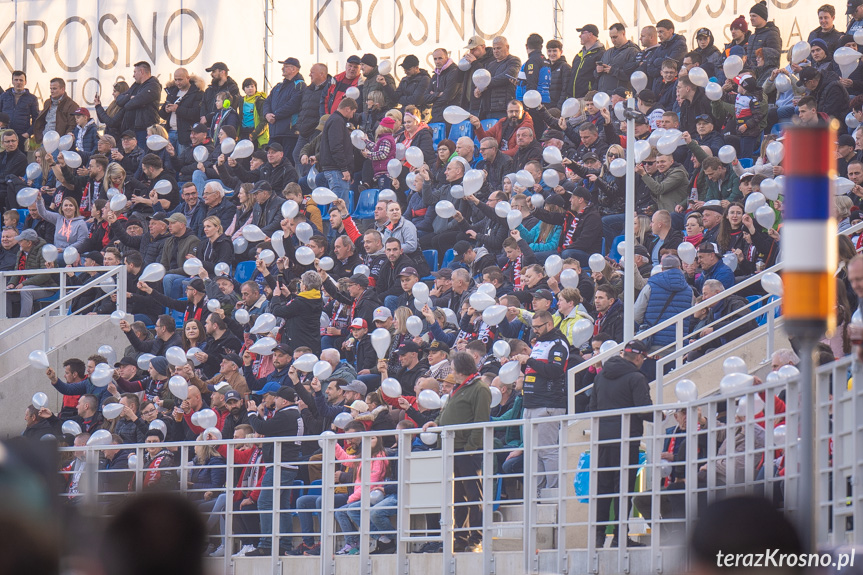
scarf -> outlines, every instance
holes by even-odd
[[[685,237],[684,239],[687,243],[691,243],[696,248],[699,246],[703,239],[704,233],[699,234]]]
[[[453,60],[449,57],[442,67],[434,69],[434,74],[438,75],[444,70],[453,64]]]

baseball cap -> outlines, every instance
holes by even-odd
[[[739,56],[743,56],[746,54],[746,50],[743,47],[736,45],[729,49],[729,56],[735,55]]]
[[[164,212],[160,212],[146,217],[147,221],[151,221],[153,220],[167,223],[167,216]]]
[[[420,353],[420,349],[418,345],[412,341],[409,340],[399,346],[397,353],[400,355],[407,353]]]
[[[634,121],[636,125],[646,125],[649,123],[645,115],[641,113],[638,113],[634,114]]]
[[[270,381],[265,384],[261,390],[255,394],[262,396],[268,394],[276,395],[279,390],[281,386],[275,381]]]
[[[583,163],[584,162],[593,161],[599,161],[599,159],[595,153],[591,152],[585,154],[582,158]]]
[[[486,46],[486,42],[481,36],[475,35],[470,38],[466,47],[469,50],[481,46]]]
[[[705,122],[713,124],[714,123],[714,119],[708,114],[700,114],[695,117],[696,123],[701,122]]]
[[[578,186],[571,192],[573,196],[577,196],[587,200],[591,200],[592,196],[591,192],[586,188],[582,186]]]
[[[544,132],[541,141],[545,142],[551,139],[557,139],[562,141],[566,138],[562,131],[553,129],[549,129]]]
[[[20,241],[24,240],[34,242],[38,241],[39,237],[35,230],[31,229],[26,229],[21,231],[22,232],[15,237],[15,241]]]
[[[188,221],[185,215],[181,213],[175,213],[170,215],[167,219],[168,222],[175,223],[181,223],[188,224]]]
[[[403,69],[407,69],[419,66],[419,60],[417,56],[412,54],[405,57],[400,65]]]
[[[277,63],[291,65],[296,67],[298,68],[300,67],[300,63],[298,59],[294,57],[289,57],[282,61],[280,61]]]
[[[397,277],[405,277],[413,275],[414,276],[419,277],[417,270],[413,267],[408,266],[408,267],[403,268]]]
[[[707,28],[701,28],[697,30],[696,34],[696,38],[706,36],[712,36],[712,35],[711,31]]]
[[[625,98],[627,94],[627,90],[623,87],[618,87],[613,90],[611,94],[620,97]]]
[[[853,14],[857,7],[863,4],[863,0],[848,0],[846,14]]]
[[[739,180],[742,181],[745,179],[754,177],[756,173],[749,171],[745,171],[739,176]]]
[[[549,301],[553,301],[554,297],[551,291],[545,289],[541,289],[533,292],[533,298],[536,299],[536,298],[545,299]]]
[[[256,182],[250,193],[256,193],[260,191],[265,191],[272,192],[273,190],[271,185],[268,181],[264,180],[259,180],[261,181]],[[277,145],[279,144],[274,144]]]
[[[680,269],[680,261],[675,255],[667,254],[661,258],[661,267],[663,270],[674,269]]]
[[[127,365],[132,365],[137,366],[137,365],[136,361],[129,357],[123,357],[116,363],[115,363],[114,367],[117,368]]]
[[[576,29],[577,32],[581,32],[586,31],[591,33],[596,36],[600,35],[599,34],[599,31],[597,26],[593,24],[588,24],[584,26]]]
[[[91,251],[83,254],[84,259],[89,259],[95,262],[99,265],[103,265],[103,253],[96,251]]]
[[[291,387],[287,386],[282,386],[276,393],[277,396],[288,401],[292,402],[296,401],[296,394],[295,390]]]
[[[348,57],[347,62],[348,64],[352,64],[357,65],[361,64],[362,62],[360,57],[355,55],[352,55]]]
[[[214,70],[223,70],[227,72],[229,70],[225,63],[221,62],[216,62],[210,67],[205,69],[206,72],[211,72]]]
[[[228,353],[223,356],[223,360],[227,360],[235,363],[238,367],[242,366],[242,359],[238,354],[234,353]]]
[[[453,245],[454,260],[460,262],[463,260],[464,255],[468,250],[472,249],[471,245],[465,240],[460,240]]]
[[[548,197],[549,198],[545,201],[546,205],[551,205],[563,208],[565,207],[565,203],[563,197],[558,194],[553,194]]]
[[[121,135],[121,139],[137,139],[137,137],[134,131],[132,130],[125,130]]]
[[[712,242],[702,242],[698,248],[697,253],[710,253],[718,255],[720,254],[718,246]]]
[[[223,381],[215,384],[211,384],[207,385],[207,389],[211,392],[215,392],[219,393],[224,394],[232,389],[231,385],[227,381]]]
[[[626,345],[624,349],[625,352],[634,353],[645,355],[647,354],[648,349],[644,342],[637,340],[630,340]]]
[[[267,160],[266,151],[261,149],[258,149],[253,152],[251,157],[260,160],[264,162]]]
[[[374,310],[373,315],[373,321],[384,321],[388,319],[392,318],[392,313],[387,307],[381,306]]]
[[[838,139],[838,146],[846,146],[855,147],[856,143],[854,137],[848,134],[841,134]]]
[[[368,277],[362,274],[354,274],[346,280],[350,283],[362,286],[364,288],[369,286],[369,281]]]
[[[90,113],[86,108],[80,107],[79,107],[71,114],[74,115],[81,115],[85,116],[89,118],[90,117]]]
[[[430,351],[441,351],[448,354],[451,350],[450,346],[444,342],[439,340],[434,340],[430,345]]]
[[[287,344],[281,343],[274,346],[273,351],[277,351],[284,354],[289,355],[293,355],[293,351]]]
[[[364,397],[367,393],[367,388],[366,384],[359,380],[354,380],[349,383],[340,386],[340,389],[347,391],[353,391],[359,393]]]
[[[283,146],[279,143],[277,142],[273,142],[269,144],[265,147],[266,152],[267,151],[271,151],[270,150],[278,152],[283,152],[284,150]]]
[[[639,244],[634,247],[634,254],[636,255],[640,255],[644,257],[650,257],[650,254],[645,246]]]
[[[242,397],[238,391],[231,389],[224,394],[224,398],[225,402],[233,400],[237,400],[242,401]]]
[[[368,325],[366,320],[362,318],[354,318],[350,325],[351,328],[363,329],[367,329]]]
[[[191,128],[190,130],[191,132],[202,133],[207,133],[208,131],[207,127],[203,124],[199,123],[195,123]]]
[[[376,67],[378,62],[376,55],[369,53],[365,53],[361,58],[361,63],[372,67]]]
[[[437,271],[431,273],[431,276],[436,279],[445,279],[450,280],[452,277],[452,270],[449,268],[444,268]]]
[[[358,412],[363,413],[368,412],[368,404],[361,400],[356,400],[348,407],[353,410],[357,410]]]
[[[656,94],[650,89],[645,89],[637,94],[638,99],[639,99],[646,103],[655,103],[657,100]]]
[[[725,213],[721,205],[709,205],[705,204],[702,209],[702,212],[707,211],[712,211],[721,215]]]

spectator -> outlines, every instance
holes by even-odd
[[[107,109],[103,107],[98,92],[94,97],[94,104],[97,115],[97,119],[106,126],[105,135],[113,137],[115,141],[119,139],[122,131],[121,126],[124,113],[116,101],[119,96],[129,89],[128,84],[124,81],[119,81],[114,84],[112,93],[114,99]]]
[[[115,103],[124,112],[120,127],[121,131],[133,130],[138,141],[144,143],[147,138],[147,128],[157,122],[159,117],[159,102],[161,97],[162,87],[156,77],[152,76],[150,64],[144,60],[134,64],[133,77],[135,81],[125,92],[117,96]]]
[[[573,61],[571,75],[564,85],[564,88],[559,106],[568,97],[584,98],[589,91],[596,89],[597,81],[595,74],[597,69],[597,65],[604,55],[605,48],[598,38],[599,32],[598,27],[593,24],[587,24],[577,29],[582,47],[581,51],[577,54]]]
[[[205,71],[211,74],[211,83],[207,87],[201,100],[200,117],[198,120],[201,124],[210,124],[216,111],[216,97],[219,92],[228,92],[232,108],[237,109],[242,101],[239,88],[235,80],[228,75],[228,68],[226,64],[222,62],[217,62],[205,70]]]
[[[463,105],[472,115],[483,114],[481,93],[474,87],[473,80],[473,75],[476,70],[486,68],[495,58],[492,48],[486,46],[486,40],[481,36],[475,35],[470,38],[466,48],[467,52],[462,58],[471,66],[464,73],[462,77],[464,82],[462,91]]]
[[[359,86],[360,76],[360,65],[363,63],[359,56],[349,56],[348,60],[345,64],[345,71],[335,75],[333,81],[324,97],[324,114],[329,115],[337,110],[348,88],[355,88]]]
[[[10,119],[9,128],[15,131],[19,138],[19,149],[26,150],[26,144],[33,132],[32,125],[39,115],[38,100],[26,87],[27,80],[26,73],[20,70],[15,70],[12,74],[12,86],[0,95],[0,112],[8,115]]]
[[[53,78],[49,83],[49,98],[44,101],[43,108],[32,124],[33,137],[37,143],[41,143],[44,133],[48,131],[55,131],[61,135],[72,134],[75,124],[72,114],[80,106],[67,95],[65,81],[61,78]]]
[[[694,281],[694,286],[700,291],[707,280],[714,279],[718,280],[724,287],[724,289],[729,289],[734,286],[735,282],[734,275],[730,268],[723,262],[718,246],[714,243],[710,242],[703,242],[699,245],[697,255],[699,264],[701,269],[701,273],[693,274],[687,273],[688,281]]]
[[[639,326],[639,331],[644,331],[661,323],[695,305],[695,296],[684,275],[680,268],[680,260],[674,255],[664,255],[661,261],[661,272],[650,277],[638,295],[635,305],[635,319]],[[650,350],[658,350],[674,342],[674,326],[659,331],[650,338]]]
[[[250,192],[255,202],[252,212],[252,223],[257,224],[268,238],[280,227],[281,217],[281,207],[285,200],[274,193],[275,187],[265,179],[257,182]],[[290,167],[288,160],[284,157],[279,144],[269,144],[267,154],[271,164],[266,164],[272,167],[272,162],[277,162],[277,166],[284,165]]]
[[[659,78],[661,70],[661,64],[664,58],[662,49],[658,39],[657,29],[653,26],[645,26],[640,33],[639,39],[642,47],[642,51],[636,54],[637,70],[641,71],[647,75],[648,79],[647,86],[652,86],[655,81]]]
[[[318,159],[319,171],[324,174],[327,180],[328,187],[344,201],[348,202],[349,186],[351,179],[351,169],[353,157],[350,133],[347,124],[357,110],[357,103],[349,98],[343,98],[339,104],[338,108],[327,121],[322,132],[320,157]]]
[[[200,115],[201,101],[203,97],[203,80],[195,76],[191,76],[185,68],[178,68],[174,73],[173,80],[168,82],[165,89],[166,98],[159,111],[160,117],[166,121],[170,142],[176,149],[181,155],[191,144],[190,135],[192,126],[199,121]]]
[[[376,82],[381,85],[388,101],[397,102],[403,109],[411,105],[416,107],[421,111],[425,109],[425,99],[429,89],[431,79],[427,71],[419,67],[419,59],[411,54],[404,57],[400,65],[405,73],[395,90],[393,85],[388,83],[385,75],[380,75],[376,78]]]
[[[780,53],[783,51],[781,35],[779,29],[773,21],[767,21],[768,15],[768,10],[766,0],[761,0],[753,5],[750,9],[749,18],[754,30],[748,41],[746,54],[748,63],[756,61],[756,51],[760,48],[771,48]]]
[[[502,35],[494,38],[492,51],[494,56],[494,60],[487,62],[485,67],[491,75],[491,82],[485,90],[474,89],[475,98],[482,98],[481,110],[484,117],[498,119],[507,116],[507,104],[515,98],[515,80],[522,61],[515,56],[510,54],[508,41]]]
[[[443,110],[450,105],[457,105],[461,99],[461,89],[460,72],[455,64],[449,56],[449,52],[443,48],[436,48],[432,54],[435,68],[429,84],[429,90],[425,97],[425,104],[431,106],[431,122],[435,123],[444,122]]]
[[[271,143],[278,143],[288,155],[293,155],[298,139],[297,119],[302,105],[303,92],[306,87],[305,81],[300,72],[300,61],[296,58],[290,57],[283,61],[279,61],[282,66],[283,81],[273,87],[263,106],[263,111],[267,121],[270,125],[269,134]]]
[[[142,341],[127,322],[121,322],[120,327],[126,334],[127,338],[132,346],[137,350],[143,353],[149,353],[155,356],[164,356],[168,348],[175,346],[181,346],[182,342],[180,334],[176,332],[176,323],[172,316],[166,314],[158,316],[155,326],[155,336],[152,340]],[[168,372],[158,372],[164,375]]]
[[[732,294],[715,301],[708,309],[708,315],[705,321],[711,327],[705,327],[696,333],[689,343],[708,336],[714,332],[722,329],[746,315],[749,311],[749,303],[744,297]],[[757,329],[757,325],[754,319],[750,320],[718,337],[704,344],[687,355],[687,361],[692,361],[708,352]],[[727,288],[718,279],[709,279],[704,281],[701,292],[705,302],[718,295]]]
[[[52,283],[51,275],[43,274],[13,276],[7,285],[7,290],[17,290],[7,292],[8,317],[28,317],[32,314],[34,301],[49,296],[51,292],[45,289],[32,289],[36,287],[46,288]],[[15,238],[20,248],[20,253],[16,269],[23,270],[38,270],[46,267],[42,249],[47,242],[40,238],[33,229],[25,229]]]
[[[673,22],[668,19],[662,19],[656,23],[656,28],[657,38],[660,44],[660,50],[656,57],[661,59],[662,65],[665,66],[664,61],[671,60],[675,61],[678,68],[682,62],[687,49],[686,39],[682,36],[675,33],[675,28]]]
[[[267,96],[259,90],[256,81],[252,78],[246,78],[243,82],[243,90],[244,94],[242,108],[240,116],[241,120],[238,135],[238,141],[247,139],[253,142],[256,149],[264,147],[269,141],[269,124],[266,119],[263,108]]]
[[[596,87],[598,91],[610,94],[618,87],[631,87],[629,81],[631,75],[637,67],[636,55],[639,51],[638,47],[626,38],[625,27],[619,23],[614,23],[609,29],[609,37],[612,44],[611,48],[603,52],[595,67],[595,73],[597,80]]]
[[[511,157],[515,155],[518,150],[517,141],[517,131],[524,126],[533,129],[533,121],[530,115],[525,113],[522,103],[516,100],[512,100],[507,104],[505,117],[501,119],[486,131],[482,126],[478,117],[472,115],[469,119],[476,132],[476,137],[480,139],[491,137],[497,142],[499,151],[504,154]]]
[[[701,58],[701,66],[710,77],[716,77],[719,84],[724,84],[725,79],[723,67],[724,56],[721,50],[716,47],[714,35],[709,28],[704,27],[697,30],[696,35],[696,42],[697,46],[694,50]]]

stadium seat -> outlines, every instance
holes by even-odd
[[[461,137],[468,137],[473,138],[474,134],[473,128],[468,119],[460,123],[451,126],[448,138],[454,142],[455,142]]]
[[[374,209],[377,203],[377,198],[380,190],[371,188],[365,190],[360,193],[355,210],[352,215],[352,219],[372,219],[374,216]]]
[[[437,250],[423,250],[422,253],[428,265],[431,273],[432,272],[438,271],[438,254]],[[422,278],[422,282],[423,281],[434,279],[431,275]]]
[[[614,238],[612,242],[610,254],[609,254],[612,259],[619,263],[621,257],[618,251],[618,247],[620,243],[622,243],[625,239],[625,235],[619,235]]]
[[[481,126],[484,131],[489,130],[493,126],[500,120],[496,119],[491,119],[481,120]],[[474,140],[476,147],[479,148],[480,144],[479,137],[475,134]]]
[[[184,324],[184,320],[185,312],[175,310],[170,308],[166,308],[166,313],[170,315],[175,321],[176,329],[182,329]],[[178,299],[178,301],[188,301],[186,296]]]
[[[330,219],[329,213],[331,208],[332,204],[327,204],[322,206],[318,206],[321,212],[322,220],[327,221]],[[349,190],[349,196],[346,204],[349,214],[351,210],[353,205],[353,200],[354,194],[353,190]]]
[[[431,130],[433,135],[433,144],[436,150],[438,145],[445,137],[446,131],[446,127],[445,123],[439,122],[429,123],[428,126]]]
[[[751,168],[754,164],[754,161],[750,158],[740,158],[739,161],[740,164],[743,169],[747,169]]]
[[[18,208],[17,211],[19,215],[19,222],[17,227],[19,234],[23,230],[26,219],[29,214],[29,210],[25,208]]]
[[[445,268],[450,266],[454,260],[454,253],[453,249],[448,249],[445,253],[442,264],[441,263],[441,268]]]
[[[243,261],[236,264],[234,279],[241,284],[246,281],[250,280],[255,270],[255,261]]]

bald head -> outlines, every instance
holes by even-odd
[[[174,82],[177,87],[181,90],[187,90],[190,86],[190,76],[186,68],[178,68],[174,73]]]
[[[434,378],[430,377],[420,378],[415,387],[417,395],[424,390],[431,390],[439,394],[440,392],[440,385],[438,381]]]
[[[329,363],[335,368],[341,360],[338,350],[331,348],[329,348],[322,351],[320,355],[320,359]]]

